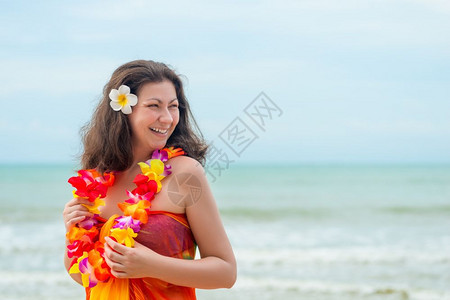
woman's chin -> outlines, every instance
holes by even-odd
[[[162,140],[164,141],[160,141],[152,143],[152,146],[149,148],[156,149],[161,149],[165,147],[167,143],[167,140]]]

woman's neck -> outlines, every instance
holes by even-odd
[[[132,170],[133,166],[138,166],[137,163],[142,162],[144,162],[150,159],[152,154],[155,149],[141,148],[136,147],[133,152],[133,163],[131,168]]]

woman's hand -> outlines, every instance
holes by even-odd
[[[105,245],[105,255],[104,255],[106,262],[111,269],[111,274],[118,278],[134,278],[151,277],[149,271],[150,266],[149,262],[152,262],[152,257],[156,258],[159,254],[135,241],[134,249],[118,243],[109,237],[105,237],[106,242]]]
[[[76,224],[82,221],[87,217],[92,217],[93,215],[86,207],[81,204],[92,205],[92,203],[85,199],[79,198],[74,198],[68,202],[65,206],[63,212],[63,217],[66,229],[66,233]]]

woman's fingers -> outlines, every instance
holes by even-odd
[[[81,209],[74,210],[66,215],[68,216],[66,217],[70,218],[74,218],[82,216],[89,217],[89,216],[93,216],[93,213],[89,212],[88,210],[84,210],[80,208]]]
[[[80,198],[75,197],[68,202],[67,203],[65,207],[66,208],[72,207],[74,206],[83,204],[88,205],[92,205],[94,204],[86,199]]]
[[[126,267],[121,263],[124,258],[122,254],[115,252],[109,245],[105,243],[105,253],[104,257],[105,261],[110,268],[111,270],[111,274],[116,277],[119,278],[123,278],[127,277],[126,271]]]
[[[89,217],[91,217],[95,214],[92,213],[84,206],[82,204],[88,205],[92,205],[92,203],[85,199],[75,197],[69,201],[65,206],[63,213],[63,217],[67,232],[71,227]]]
[[[105,249],[108,248],[115,252],[116,252],[122,255],[126,255],[126,253],[130,248],[127,247],[115,241],[109,237],[107,237],[109,236],[105,237],[106,244],[105,245]]]
[[[72,227],[76,224],[84,220],[86,218],[83,216],[79,217],[76,218],[72,219],[71,219],[65,223],[65,225],[68,232],[71,228]]]
[[[107,245],[105,245],[105,258],[108,258],[108,260],[115,263],[120,262],[120,259],[122,255],[114,251]]]
[[[127,247],[115,241],[109,237],[105,237],[105,243],[104,245],[105,253],[104,257],[106,262],[111,269],[111,273],[116,277],[121,278],[134,278],[147,277],[145,271],[147,267],[145,266],[147,261],[150,257],[143,254],[145,250],[153,251],[137,242],[136,241],[133,248]]]
[[[74,198],[68,202],[65,206],[64,211],[65,212],[62,212],[67,214],[73,211],[81,210],[82,211],[89,211],[87,207],[86,207],[83,205],[91,206],[94,204],[93,203],[85,199],[79,198]]]
[[[125,268],[124,266],[119,263],[115,262],[110,259],[105,255],[105,260],[108,266],[110,267],[112,275],[118,278],[126,277]]]
[[[72,206],[73,207],[66,209],[63,213],[63,217],[66,222],[71,219],[77,218],[82,216],[86,217],[90,217],[93,216],[93,213],[89,212],[90,211],[86,208],[80,205]]]
[[[71,228],[77,224],[81,222],[87,218],[91,216],[89,215],[81,215],[81,216],[70,218],[65,218],[64,221],[66,229],[66,231],[70,231]]]
[[[123,264],[127,258],[126,257],[126,253],[129,248],[125,246],[118,243],[109,237],[108,236],[104,238],[106,242],[104,245],[105,253],[105,258],[106,258],[112,263],[117,263],[123,265]]]
[[[82,221],[83,220],[86,218],[92,217],[93,215],[93,214],[87,211],[83,211],[79,210],[78,211],[74,211],[68,214],[65,218],[65,222],[67,223],[71,221],[78,220]],[[77,223],[76,221],[75,223]]]

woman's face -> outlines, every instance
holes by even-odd
[[[132,112],[129,116],[132,132],[132,142],[135,153],[149,153],[154,150],[163,148],[177,125],[179,120],[179,103],[177,99],[175,88],[171,81],[165,80],[161,82],[152,82],[143,84],[140,89],[137,95],[138,99],[138,103],[132,108]]]

